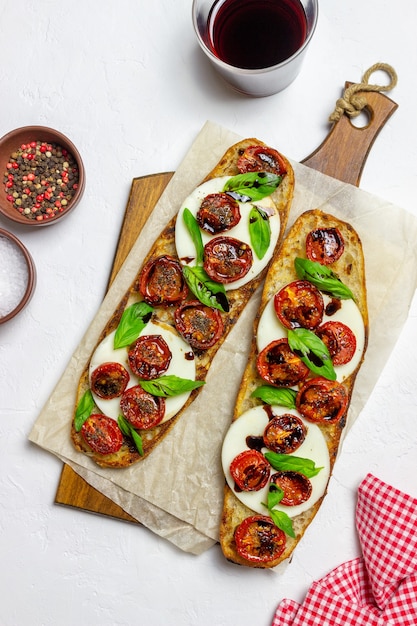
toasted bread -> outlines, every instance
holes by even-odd
[[[256,388],[265,383],[259,375],[256,364],[257,354],[256,334],[262,313],[270,300],[282,287],[297,279],[294,264],[295,257],[306,258],[305,243],[307,234],[315,229],[334,227],[338,228],[342,235],[345,243],[345,253],[331,265],[331,269],[339,278],[352,291],[364,323],[365,341],[362,357],[356,368],[342,383],[348,394],[350,402],[355,380],[363,360],[368,338],[368,319],[364,260],[361,242],[358,235],[349,224],[318,210],[304,212],[296,221],[286,236],[280,249],[278,249],[270,265],[264,284],[259,311],[254,324],[254,335],[251,350],[236,399],[233,421],[238,420],[247,410],[262,404],[261,400],[251,395]],[[287,536],[285,548],[279,557],[271,561],[254,563],[242,557],[237,551],[234,537],[237,526],[245,519],[255,513],[240,501],[227,482],[225,482],[223,512],[220,527],[220,543],[224,556],[231,562],[250,567],[270,568],[274,567],[289,557],[301,539],[305,531],[318,511],[324,495],[309,509],[293,518],[294,538]],[[327,444],[331,473],[337,454],[343,429],[346,423],[348,409],[338,423],[318,424]]]
[[[123,445],[118,452],[105,455],[94,452],[75,428],[73,419],[71,433],[72,440],[76,449],[86,454],[100,466],[118,468],[126,467],[145,458],[172,428],[182,413],[192,401],[198,392],[198,389],[193,391],[184,407],[168,421],[148,430],[139,431],[143,442],[143,455],[140,454],[129,437],[124,437]],[[216,345],[204,351],[195,351],[196,380],[204,381],[216,353],[252,295],[264,279],[267,267],[258,276],[242,287],[228,291],[229,312],[222,314],[224,329],[222,336]],[[175,242],[175,232],[176,216],[166,226],[152,246],[132,284],[101,333],[97,345],[117,327],[123,312],[127,304],[141,299],[137,285],[142,267],[149,261],[163,255],[177,257]],[[280,216],[280,231],[277,245],[280,245],[286,227],[294,190],[294,173],[289,161],[282,157],[286,165],[287,172],[279,186],[270,196]],[[220,161],[202,182],[221,176],[233,176],[239,173],[236,162],[247,146],[258,145],[266,146],[258,139],[245,139],[229,148]],[[153,315],[157,319],[174,326],[174,307],[166,307],[156,306]],[[83,371],[79,382],[75,410],[84,394],[89,388],[89,361]],[[178,198],[179,207],[184,198]]]

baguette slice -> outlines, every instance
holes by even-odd
[[[364,357],[368,338],[368,319],[364,261],[361,241],[351,225],[319,210],[312,210],[301,215],[289,231],[281,247],[272,260],[265,281],[259,311],[254,323],[254,335],[251,350],[238,393],[232,422],[239,419],[245,412],[253,407],[262,405],[262,400],[250,396],[258,386],[266,384],[259,375],[256,366],[257,351],[256,334],[262,312],[269,301],[282,287],[298,278],[294,266],[294,258],[299,257],[306,258],[305,243],[307,234],[314,229],[334,227],[338,228],[342,235],[345,243],[345,253],[329,267],[353,293],[364,322],[365,341],[362,357],[355,370],[342,382],[348,394],[350,404],[354,383]],[[325,494],[309,509],[293,518],[294,538],[286,535],[285,549],[279,557],[266,563],[255,563],[240,556],[236,549],[235,531],[240,522],[255,513],[241,502],[226,481],[224,492],[224,500],[222,517],[220,525],[220,543],[224,555],[229,561],[249,567],[271,568],[288,559],[316,514],[320,506]],[[335,424],[317,424],[324,436],[328,449],[331,473],[337,454],[342,432],[347,420],[348,407],[341,420]]]
[[[143,455],[140,455],[132,440],[125,436],[119,452],[103,455],[95,453],[76,429],[72,419],[71,436],[75,448],[89,456],[94,462],[103,467],[124,468],[145,458],[171,429],[198,393],[196,388],[191,394],[183,408],[171,419],[151,429],[139,431],[143,444]],[[196,367],[196,379],[204,382],[213,358],[254,292],[264,279],[267,267],[258,276],[242,287],[228,291],[229,313],[222,313],[224,328],[223,335],[215,346],[204,351],[194,351]],[[166,226],[152,246],[132,284],[124,296],[100,335],[97,345],[108,335],[116,329],[125,308],[133,302],[142,299],[137,287],[139,275],[143,266],[149,261],[162,255],[168,255],[178,259],[175,244],[175,230],[176,216]],[[281,243],[286,227],[294,190],[294,174],[290,162],[283,156],[287,172],[278,188],[269,196],[280,214],[280,231],[277,246]],[[232,145],[214,168],[201,182],[221,176],[234,176],[238,174],[237,161],[247,147],[255,145],[266,146],[259,139],[249,138]],[[74,417],[79,403],[84,394],[89,388],[89,361],[86,365],[79,380],[74,411]],[[159,307],[154,308],[153,318],[174,327],[174,307]],[[178,208],[185,199],[178,198]]]

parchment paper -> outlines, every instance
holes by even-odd
[[[244,369],[251,339],[252,327],[260,296],[260,290],[254,295],[242,316],[215,357],[203,390],[168,435],[148,458],[129,468],[121,470],[102,469],[73,448],[69,435],[74,406],[77,382],[104,325],[136,275],[149,248],[167,222],[177,211],[182,201],[212,168],[230,145],[242,138],[211,122],[207,121],[166,189],[112,285],[97,314],[30,432],[29,439],[60,458],[82,476],[86,481],[118,504],[132,516],[155,533],[187,552],[199,554],[212,546],[218,539],[218,527],[222,509],[224,480],[220,463],[220,452],[223,438],[231,420],[236,392]],[[405,322],[417,282],[417,220],[404,210],[370,194],[293,162],[296,179],[296,188],[289,225],[305,210],[319,208],[351,223],[361,237],[365,254],[370,325],[370,338],[365,360],[357,379],[345,434],[347,433],[367,401]]]

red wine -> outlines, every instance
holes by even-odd
[[[302,46],[306,38],[307,27],[306,16],[300,0],[223,0],[218,0],[212,7],[208,20],[208,24],[213,50],[217,57],[230,65],[246,69],[257,69],[273,66],[289,58]]]

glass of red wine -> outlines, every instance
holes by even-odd
[[[221,76],[235,89],[243,94],[259,97],[271,95],[285,89],[298,75],[303,59],[316,27],[318,16],[318,0],[193,0],[192,12],[193,24],[200,46]]]

